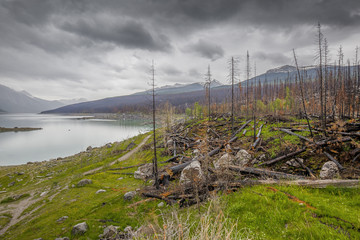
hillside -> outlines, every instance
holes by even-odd
[[[261,164],[293,151],[297,147],[303,145],[299,138],[278,130],[279,126],[289,128],[295,123],[304,123],[305,120],[281,118],[280,122],[269,116],[259,120],[259,124],[263,125],[261,135],[262,141],[261,148],[253,149],[252,123],[244,124],[246,119],[236,119],[236,130],[245,125],[246,133],[238,132],[237,139],[230,141],[229,129],[232,125],[226,116],[217,116],[210,123],[203,119],[196,119],[174,125],[171,131],[165,134],[162,128],[158,130],[158,161],[162,183],[160,190],[155,190],[146,170],[153,157],[151,133],[147,133],[119,143],[112,143],[100,148],[94,148],[69,157],[17,166],[0,167],[0,235],[5,239],[52,239],[66,237],[73,239],[128,239],[135,236],[139,239],[305,239],[356,239],[360,238],[359,201],[359,173],[354,169],[359,167],[359,163],[350,163],[349,158],[357,140],[329,146],[332,153],[337,152],[338,156],[334,155],[345,168],[335,180],[318,180],[321,173],[320,167],[328,161],[325,156],[320,156],[308,143],[307,150],[299,155],[304,165],[309,167],[317,180],[313,180],[305,168],[295,164],[289,157],[278,163],[263,167]],[[203,172],[206,163],[203,158],[209,151],[209,178],[206,185],[200,184],[199,171],[193,171],[191,175],[186,175],[186,170],[176,172],[174,168],[184,164],[191,165],[194,157],[200,160]],[[237,168],[228,164],[229,169],[219,167],[228,155],[233,156]],[[281,180],[289,176],[301,177],[303,182],[315,187],[296,186],[300,181]],[[354,188],[333,187],[316,188],[350,182]],[[180,176],[184,175],[193,179],[189,185],[183,184]],[[75,232],[74,226],[81,223],[85,226],[84,232]],[[177,142],[177,158],[173,157],[174,149],[169,137]],[[272,176],[259,174],[253,169],[271,171]],[[299,132],[304,137],[310,137],[308,132]],[[243,156],[248,160],[238,162],[239,156]],[[213,132],[206,134],[207,128],[211,128]],[[276,175],[281,173],[283,178],[277,179]],[[208,191],[203,191],[204,186],[208,186]],[[241,173],[231,169],[242,169]],[[206,145],[206,138],[212,140]],[[245,172],[252,168],[252,173]],[[224,146],[215,151],[219,145]]]
[[[12,89],[0,84],[0,108],[7,112],[12,113],[38,113],[42,111],[52,109],[63,106],[64,104],[60,102],[56,101],[49,101],[34,97],[30,94],[26,92],[18,92]]]

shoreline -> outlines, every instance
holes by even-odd
[[[24,127],[16,127],[12,128],[0,127],[0,133],[7,132],[20,132],[31,131],[42,130],[42,128],[38,128]]]

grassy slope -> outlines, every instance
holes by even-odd
[[[41,237],[45,239],[68,236],[72,239],[96,239],[106,225],[116,225],[122,229],[127,226],[137,227],[147,222],[151,222],[163,229],[163,221],[174,208],[168,207],[159,211],[157,205],[159,201],[146,202],[136,207],[128,208],[130,204],[142,199],[138,196],[129,202],[123,200],[123,193],[143,187],[145,183],[128,175],[111,174],[110,171],[102,171],[86,177],[82,176],[83,172],[108,164],[125,154],[124,150],[131,141],[139,144],[145,135],[140,136],[115,144],[110,148],[97,148],[88,153],[84,152],[65,159],[35,164],[0,168],[0,183],[7,192],[0,195],[0,201],[16,194],[31,194],[31,198],[39,200],[28,207],[22,215],[26,217],[7,231],[3,238],[8,239],[33,239]],[[235,222],[238,227],[233,231],[241,233],[246,230],[246,236],[258,239],[326,239],[330,238],[339,239],[347,239],[349,234],[354,239],[359,238],[360,219],[358,213],[360,209],[359,189],[311,189],[305,188],[276,186],[279,190],[289,193],[308,203],[316,209],[311,209],[292,201],[282,192],[274,192],[263,186],[256,186],[242,189],[235,193],[222,196],[220,200],[221,209],[230,221],[226,223],[230,225]],[[277,125],[273,124],[264,126],[262,136],[268,142],[270,154],[276,155],[285,149],[289,143],[297,143],[298,138],[269,130]],[[137,153],[126,161],[113,165],[112,168],[127,166],[151,161],[152,155],[151,149],[146,149]],[[85,220],[91,228],[84,236],[78,237],[71,236],[71,227]],[[197,226],[201,217],[197,207],[192,207],[188,209],[179,211],[179,214],[191,214],[189,226]],[[80,188],[71,186],[84,178],[92,179],[93,184]],[[0,215],[0,225],[4,226],[10,219],[9,213],[3,211]],[[251,137],[249,125],[246,139],[242,139],[244,147],[251,142],[246,140]],[[160,148],[159,162],[168,158]],[[62,216],[70,217],[62,223],[55,222]],[[11,207],[11,203],[2,203],[0,207],[4,209]],[[207,210],[207,203],[200,208],[200,214]],[[98,189],[105,189],[106,193],[94,194]],[[122,172],[134,172],[136,168],[119,171]],[[7,187],[9,182],[17,182],[13,187]],[[197,126],[200,122],[192,122],[188,126]],[[48,193],[43,197],[39,196],[44,191]],[[24,172],[24,175],[13,174],[16,172]],[[160,216],[160,212],[164,212],[164,216]],[[118,181],[119,176],[124,179]],[[280,135],[281,139],[277,140]]]

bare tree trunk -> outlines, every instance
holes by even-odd
[[[151,72],[152,74],[152,104],[153,122],[153,144],[154,152],[153,167],[153,171],[155,179],[155,185],[158,190],[159,188],[158,170],[157,161],[156,140],[156,113],[155,94],[155,71],[154,62],[152,62]]]

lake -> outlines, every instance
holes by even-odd
[[[8,132],[0,133],[0,166],[24,164],[28,162],[48,160],[50,159],[69,156],[85,150],[88,146],[97,147],[102,146],[110,142],[121,141],[147,131],[151,128],[143,123],[145,121],[137,120],[127,120],[121,119],[117,120],[99,119],[87,119],[82,116],[49,115],[39,114],[0,114],[0,127],[38,127],[43,129],[40,130],[25,132]]]

